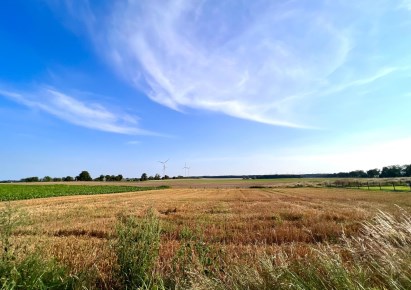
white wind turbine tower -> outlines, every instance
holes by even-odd
[[[170,160],[168,159],[165,161],[158,161],[158,162],[163,164],[163,176],[165,176],[166,168],[166,163]]]
[[[189,172],[190,166],[189,168],[185,162],[185,166],[183,168],[185,171],[185,175],[186,177],[189,176]],[[188,171],[188,176],[187,174]]]

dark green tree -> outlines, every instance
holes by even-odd
[[[88,171],[83,171],[79,174],[80,175],[76,177],[77,181],[92,181],[92,179]]]
[[[146,181],[148,178],[147,174],[145,173],[144,172],[141,176],[140,181]]]
[[[383,167],[382,171],[381,172],[380,177],[386,178],[391,177],[401,177],[402,175],[402,167],[398,165],[393,165],[391,166]]]
[[[161,178],[159,174],[157,174],[154,176],[154,180],[161,180]]]
[[[407,177],[411,177],[411,164],[407,165],[404,165],[402,169],[403,172],[402,173],[403,176]]]
[[[371,169],[367,171],[367,176],[370,178],[375,178],[379,177],[379,176],[381,172],[379,169]]]
[[[37,177],[28,177],[20,180],[23,182],[38,182],[39,180],[39,178]]]
[[[41,180],[44,182],[48,182],[52,181],[52,178],[50,176],[46,176]]]
[[[65,177],[61,178],[64,180],[62,181],[74,181],[74,178],[70,176]]]
[[[366,173],[362,170],[355,170],[357,171],[353,171],[349,172],[349,176],[355,178],[362,178],[367,177],[367,173]]]
[[[103,175],[101,175],[97,178],[95,179],[98,181],[104,181],[105,180],[105,176]]]

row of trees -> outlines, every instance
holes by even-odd
[[[103,175],[103,174],[96,178],[92,178],[88,171],[82,171],[78,176],[74,177],[69,176],[60,178],[61,177],[57,177],[53,178],[49,176],[46,176],[42,178],[36,177],[30,177],[24,178],[19,181],[23,182],[48,182],[55,181],[53,182],[70,181],[121,181],[125,179],[122,174],[116,175]],[[149,176],[145,173],[143,173],[140,178],[136,178],[126,179],[128,181],[139,181],[154,180],[158,180],[171,179],[168,175],[161,177],[158,173],[154,176]],[[184,178],[181,176],[173,177],[173,179],[178,178]]]
[[[116,176],[114,175],[101,175],[97,178],[93,179],[96,181],[122,181],[123,179],[123,175],[120,174]]]
[[[53,178],[49,176],[46,176],[42,178],[36,177],[30,177],[24,178],[19,181],[24,182],[40,182],[40,181],[44,182],[48,182],[55,181],[53,182],[69,181],[73,181],[76,179],[70,176],[62,177],[55,177]]]
[[[160,180],[169,179],[171,178],[167,175],[166,175],[163,177],[162,177],[158,174],[157,174],[154,176],[149,176],[145,173],[143,173],[140,178],[139,180],[141,181],[154,180]],[[176,177],[173,177],[173,179],[180,178],[180,176]],[[181,177],[182,179],[182,176]]]
[[[60,178],[61,177],[55,177],[53,178],[49,176],[46,176],[42,178],[36,177],[30,177],[24,178],[19,181],[23,182],[48,182],[55,181],[53,182],[68,181],[119,181],[123,180],[123,175],[120,174],[116,176],[112,175],[101,175],[98,177],[94,179],[91,176],[88,171],[82,171],[79,175],[75,177],[69,176],[64,177]]]
[[[394,165],[383,167],[381,170],[377,168],[365,171],[361,170],[357,170],[348,172],[343,172],[331,174],[321,174],[321,177],[354,178],[384,178],[407,177],[411,177],[411,164],[406,165]],[[101,175],[94,179],[91,176],[88,171],[82,171],[78,176],[74,177],[68,176],[60,178],[59,177],[53,178],[49,176],[45,176],[44,178],[34,177],[23,178],[19,181],[26,182],[37,182],[41,181],[45,182],[56,181],[54,182],[65,181],[120,181],[124,180],[123,175]],[[135,181],[158,180],[170,179],[170,177],[166,175],[162,177],[158,174],[152,176],[148,176],[147,173],[143,173],[140,178],[125,179],[128,181]],[[297,177],[301,178],[306,177],[314,177],[308,173],[307,175],[287,176],[288,177]],[[173,179],[184,178],[182,175],[177,177],[173,177]],[[258,176],[254,178],[261,178],[268,177],[270,176]],[[277,175],[274,177],[278,177],[282,175]]]
[[[345,178],[343,177],[358,178],[381,178],[404,177],[411,177],[411,164],[406,165],[395,165],[383,167],[381,170],[376,168],[377,169],[371,169],[366,171],[360,170],[353,171],[349,172],[342,172],[334,174],[332,177],[340,177]]]

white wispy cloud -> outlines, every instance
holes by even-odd
[[[322,95],[328,95],[337,93],[354,87],[358,87],[368,85],[373,83],[381,79],[397,72],[409,70],[409,67],[402,66],[404,67],[385,67],[381,68],[375,72],[370,75],[364,76],[361,78],[346,82],[347,83],[340,83],[330,87],[329,89],[321,92]]]
[[[92,129],[108,132],[131,135],[144,134],[153,134],[149,132],[138,128],[138,121],[136,117],[121,113],[116,113],[111,111],[102,105],[97,103],[86,103],[77,99],[73,96],[63,93],[53,88],[43,87],[29,92],[20,92],[0,89],[0,95],[7,97],[12,100],[28,107],[42,111],[55,116],[60,119],[72,124]]]
[[[142,90],[154,101],[177,110],[186,108],[203,109],[221,112],[235,117],[247,119],[269,124],[294,127],[304,127],[290,108],[296,96],[304,95],[345,62],[351,48],[351,41],[348,34],[334,25],[326,16],[327,12],[321,13],[308,7],[299,7],[285,2],[276,4],[272,1],[261,1],[243,3],[236,1],[180,1],[131,1],[117,5],[110,19],[106,38],[109,50],[107,53],[116,67],[129,81]],[[306,49],[313,52],[307,57]]]
[[[395,64],[391,55],[385,55],[386,51],[376,49],[389,29],[395,31],[395,24],[385,25],[381,21],[386,13],[392,13],[389,0],[353,2],[319,0],[314,5],[301,1],[273,1],[267,0],[245,1],[223,0],[219,1],[199,0],[181,0],[175,1],[144,0],[140,1],[118,1],[103,13],[91,12],[89,17],[83,16],[85,25],[98,49],[128,82],[143,92],[152,100],[175,110],[183,111],[188,108],[215,111],[236,117],[274,125],[293,127],[311,127],[305,117],[316,113],[314,108],[321,106],[318,96],[326,96],[341,102],[339,93],[348,88],[359,86],[372,86],[374,82],[400,70],[401,61]],[[408,6],[409,0],[404,0],[403,4]],[[87,5],[85,11],[93,10]]]

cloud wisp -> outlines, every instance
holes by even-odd
[[[342,102],[347,97],[355,101],[356,96],[341,96],[347,88],[370,87],[390,74],[405,72],[400,66],[410,59],[410,54],[400,50],[402,45],[383,46],[386,35],[394,35],[393,43],[402,41],[402,37],[396,37],[400,30],[407,30],[395,14],[400,12],[387,0],[365,0],[360,3],[321,0],[312,5],[302,1],[277,1],[263,0],[247,1],[225,0],[218,1],[204,0],[180,0],[176,1],[143,0],[139,1],[118,1],[103,12],[86,7],[89,15],[82,16],[85,29],[98,49],[123,78],[154,101],[175,110],[199,109],[218,112],[235,117],[273,125],[302,128],[318,127],[318,124],[310,124],[311,117],[326,98],[328,102]],[[404,0],[401,10],[408,9],[409,0]]]
[[[290,108],[293,99],[304,94],[321,85],[321,81],[343,64],[351,48],[350,39],[344,31],[340,30],[326,17],[307,7],[297,7],[286,2],[278,3],[271,1],[256,1],[244,3],[236,1],[181,1],[132,1],[117,5],[108,26],[106,38],[109,49],[107,53],[118,70],[132,83],[147,94],[152,100],[176,110],[184,110],[184,108],[205,109],[224,113],[228,115],[269,124],[293,127],[304,127]],[[306,49],[312,50],[310,56],[306,56]]]
[[[140,129],[136,118],[126,114],[117,114],[109,110],[105,107],[96,103],[88,104],[79,100],[74,97],[52,88],[43,87],[32,92],[18,92],[6,90],[0,90],[0,95],[4,96],[16,102],[31,108],[45,112],[69,123],[83,127],[107,132],[130,135],[151,134],[150,132]]]

